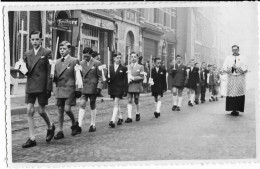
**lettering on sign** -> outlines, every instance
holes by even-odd
[[[65,19],[56,19],[56,22],[57,26],[78,26],[78,18],[69,18]]]

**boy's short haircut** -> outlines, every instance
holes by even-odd
[[[180,57],[181,58],[183,57],[180,55],[176,55],[176,58]]]
[[[93,51],[90,47],[86,47],[84,48],[82,53],[84,54],[88,54],[92,55]]]
[[[130,56],[133,54],[136,54],[137,58],[138,56],[136,52],[132,52],[131,51]]]
[[[68,49],[71,49],[71,43],[67,41],[63,41],[58,45],[61,46],[67,46]]]
[[[38,34],[39,34],[39,37],[42,38],[42,33],[40,31],[36,30],[35,30],[30,33],[30,37],[31,39],[31,35]]]
[[[195,59],[190,59],[190,62],[195,62]]]
[[[92,57],[94,57],[94,58],[99,55],[100,55],[98,52],[94,51],[92,53]]]
[[[161,60],[161,58],[158,58],[158,57],[154,59],[154,62],[158,61],[156,60]]]
[[[239,50],[239,46],[238,45],[234,45],[233,44],[232,49],[234,48],[238,48]]]
[[[122,54],[120,52],[115,52],[117,53],[114,53],[113,57],[118,57],[116,56],[120,55]]]

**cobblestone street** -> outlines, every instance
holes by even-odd
[[[29,133],[27,127],[26,114],[12,116],[12,154],[13,162],[35,162],[40,163],[59,162],[76,162],[119,161],[169,160],[180,160],[227,159],[247,159],[256,157],[255,114],[254,90],[248,90],[246,97],[245,112],[237,117],[230,116],[229,112],[225,112],[225,98],[220,98],[218,102],[208,102],[190,107],[187,104],[187,97],[183,97],[182,112],[172,111],[172,96],[168,92],[163,98],[161,116],[157,119],[153,116],[154,110],[154,104],[152,96],[141,97],[141,120],[137,123],[133,117],[133,123],[123,123],[123,125],[113,128],[109,128],[108,124],[112,114],[113,102],[108,100],[103,102],[99,101],[97,108],[98,112],[96,125],[97,131],[93,133],[88,132],[90,117],[89,107],[86,114],[82,133],[73,137],[70,129],[71,123],[65,114],[65,119],[64,130],[65,138],[59,141],[54,140],[49,143],[45,143],[46,127],[42,119],[36,116],[37,146],[23,150],[21,146],[27,139]],[[47,109],[52,120],[57,121],[56,111],[57,107]],[[123,115],[125,120],[127,115],[126,108],[126,98],[121,102]],[[73,108],[76,118],[78,115],[78,108],[77,106]]]

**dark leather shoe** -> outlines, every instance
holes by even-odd
[[[160,117],[160,113],[157,113],[158,117]]]
[[[26,141],[27,142],[23,144],[22,147],[23,148],[27,148],[31,147],[36,146],[36,140],[31,140],[30,138]]]
[[[205,101],[206,100],[201,100],[201,103],[204,103]]]
[[[158,118],[158,114],[159,113],[155,112],[154,113],[155,118]]]
[[[239,112],[235,111],[232,111],[231,114],[233,116],[239,116]]]
[[[55,127],[53,123],[52,125],[52,129],[48,129],[47,131],[46,142],[50,142],[53,138],[55,133]]]
[[[180,111],[180,107],[179,106],[175,109],[178,111]]]
[[[55,137],[54,136],[54,140],[64,139],[62,138],[64,138],[64,134],[63,131],[59,131]]]
[[[79,123],[77,121],[76,124],[71,127],[72,132],[71,135],[74,136],[81,133],[81,127],[79,127]]]
[[[117,125],[122,125],[123,121],[124,120],[119,118],[118,123],[117,121]]]
[[[177,107],[175,104],[172,108],[173,111],[175,111]]]
[[[196,99],[194,102],[195,104],[199,104],[199,103]]]
[[[115,127],[115,123],[112,122],[114,121],[110,121],[109,125],[112,129],[113,128]]]
[[[189,106],[191,103],[191,101],[189,101],[188,104]]]
[[[217,96],[215,100],[218,101],[218,97]]]
[[[127,118],[125,121],[125,123],[132,123],[132,119],[131,118]]]
[[[215,99],[212,95],[211,97],[211,100],[214,101],[215,101]]]
[[[89,129],[89,132],[95,132],[96,131],[96,127],[92,125],[91,125]]]
[[[136,114],[136,121],[140,121],[140,114]]]
[[[190,102],[187,104],[192,107],[193,107],[193,104]]]

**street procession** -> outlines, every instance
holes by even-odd
[[[247,147],[251,145],[252,153],[236,152],[234,157],[254,156],[254,142],[246,141],[242,139],[253,140],[254,136],[254,112],[253,87],[255,82],[252,75],[253,67],[256,63],[252,56],[255,51],[250,49],[251,39],[243,39],[246,34],[253,35],[254,26],[247,27],[245,32],[244,26],[239,27],[241,22],[250,22],[250,20],[236,20],[231,17],[230,11],[235,16],[239,15],[240,8],[234,7],[233,11],[218,7],[188,7],[182,8],[168,7],[163,8],[96,9],[47,11],[9,11],[10,62],[11,66],[10,75],[11,112],[13,145],[13,160],[19,162],[27,161],[34,162],[80,161],[147,160],[161,159],[204,158],[215,159],[232,157],[233,150],[228,150],[235,146]],[[38,152],[30,154],[30,150]],[[240,130],[241,134],[234,135]]]

